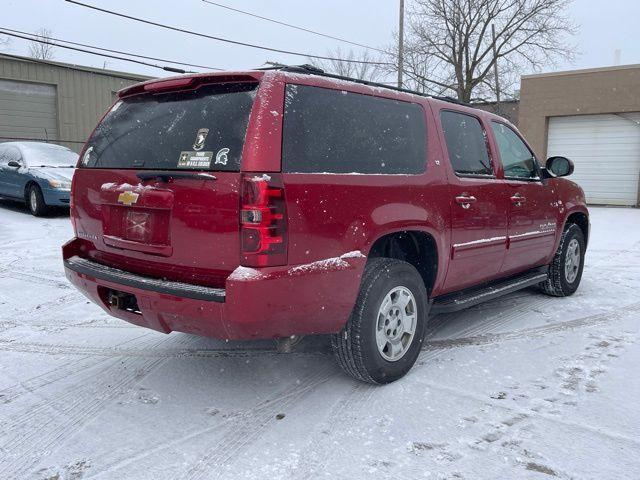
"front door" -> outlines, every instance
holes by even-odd
[[[449,184],[449,192],[452,218],[450,260],[444,287],[445,292],[450,292],[488,281],[498,276],[506,252],[507,232],[507,221],[509,205],[504,193],[504,184],[495,178],[495,168],[489,153],[486,134],[479,118],[458,112],[443,110],[440,115],[446,148],[451,166]]]
[[[542,179],[540,170],[534,155],[526,144],[513,129],[504,123],[493,121],[491,125],[504,174],[505,192],[509,202],[508,246],[501,272],[506,275],[544,264],[554,250],[558,217],[558,208],[556,192],[550,184]]]

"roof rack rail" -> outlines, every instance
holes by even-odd
[[[340,80],[348,81],[369,86],[384,88],[392,90],[426,97],[470,107],[474,107],[470,104],[451,97],[445,96],[434,96],[418,91],[370,81],[344,76],[328,73],[321,69],[309,64],[303,64],[301,65],[277,65],[261,68],[258,70],[277,70],[286,72],[317,75]]]

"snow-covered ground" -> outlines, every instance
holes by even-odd
[[[60,245],[72,235],[69,220],[62,215],[38,220],[19,207],[0,201],[0,479],[184,479],[227,478],[231,479],[504,478],[640,479],[640,342],[640,210],[592,208],[593,233],[582,285],[573,298],[550,298],[528,289],[467,311],[434,319],[434,334],[412,372],[403,380],[381,388],[353,382],[338,370],[323,339],[307,340],[296,354],[276,355],[271,343],[233,344],[182,334],[162,335],[109,317],[69,286],[61,270]]]

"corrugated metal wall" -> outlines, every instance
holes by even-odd
[[[0,139],[7,138],[47,138],[58,139],[57,91],[55,86],[29,82],[0,79]]]
[[[0,79],[42,84],[54,86],[57,92],[58,138],[59,143],[78,151],[106,109],[110,106],[114,99],[115,92],[129,85],[145,80],[147,77],[123,74],[107,71],[93,71],[52,63],[37,63],[27,59],[14,58],[0,55]]]

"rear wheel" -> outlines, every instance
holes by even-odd
[[[374,258],[367,263],[362,279],[360,291],[353,311],[344,329],[332,337],[332,347],[340,365],[346,373],[359,380],[371,383],[382,384],[394,381],[402,377],[411,369],[421,350],[426,323],[428,306],[427,295],[423,280],[415,268],[407,262],[386,258]]]
[[[564,229],[558,249],[551,264],[549,266],[548,275],[548,279],[540,285],[542,289],[546,294],[559,297],[572,295],[577,289],[580,283],[584,265],[585,242],[582,230],[576,224],[569,224]]]
[[[27,204],[32,215],[37,216],[42,216],[46,214],[48,209],[46,204],[41,190],[38,185],[31,185],[28,190],[27,195]]]

